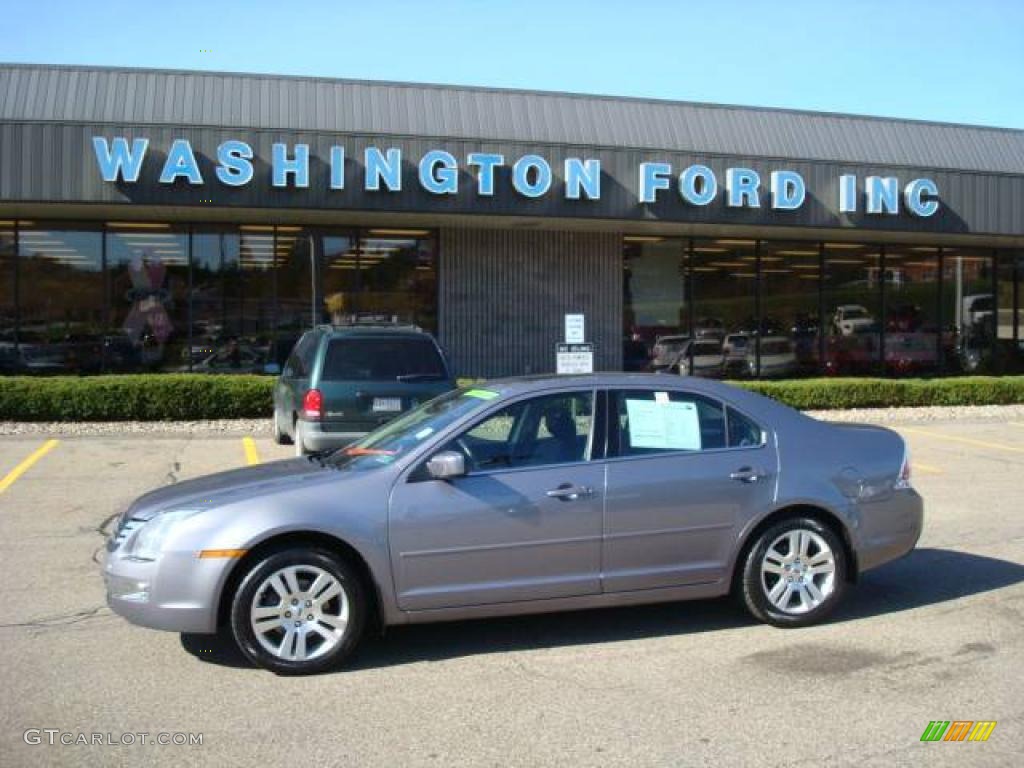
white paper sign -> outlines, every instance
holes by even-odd
[[[635,448],[646,448],[666,450],[701,450],[701,439],[699,421],[695,403],[689,402],[663,402],[626,399],[630,445]]]
[[[556,371],[559,375],[582,374],[593,373],[593,344],[558,344],[556,350]]]
[[[580,344],[585,342],[585,319],[583,314],[565,314],[565,343],[570,344]]]

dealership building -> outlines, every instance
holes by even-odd
[[[1024,131],[832,114],[543,92],[258,75],[62,66],[0,65],[0,370],[4,375],[152,371],[271,372],[300,332],[316,323],[389,322],[416,324],[436,334],[461,377],[551,372],[567,332],[587,343],[597,370],[683,365],[684,370],[739,376],[996,374],[1024,370]]]

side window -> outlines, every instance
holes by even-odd
[[[305,378],[309,376],[312,366],[312,360],[317,347],[318,335],[311,332],[303,335],[296,344],[289,357],[286,366],[286,375],[297,378]]]
[[[588,391],[548,395],[519,402],[501,410],[465,432],[446,446],[445,450],[459,451],[465,456],[468,473],[500,469],[561,464],[587,460],[593,417],[593,393]]]
[[[728,432],[728,443],[730,447],[754,447],[759,446],[764,442],[763,429],[741,413],[730,407],[727,410]]]
[[[624,456],[656,454],[671,451],[697,451],[724,448],[726,444],[724,411],[721,403],[702,396],[679,392],[639,390],[625,390],[616,393],[613,415],[613,443],[615,455]]]

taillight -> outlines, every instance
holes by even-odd
[[[911,486],[911,465],[909,448],[904,444],[903,462],[900,471],[895,487],[898,489],[909,489]]]
[[[317,389],[312,389],[307,391],[303,399],[303,403],[302,407],[304,418],[308,420],[318,420],[322,418],[322,412],[323,402],[322,393]]]

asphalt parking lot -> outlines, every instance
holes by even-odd
[[[208,640],[134,628],[106,609],[99,565],[107,522],[135,496],[159,484],[291,454],[263,437],[245,436],[0,438],[0,554],[3,562],[0,684],[0,765],[297,764],[343,766],[706,765],[1020,765],[1024,746],[1024,529],[1024,423],[946,423],[899,427],[912,446],[916,485],[926,500],[927,528],[913,555],[865,575],[830,624],[791,632],[756,624],[725,600],[404,628],[367,639],[350,669],[314,678],[280,678],[246,666],[230,648]],[[26,743],[26,729],[55,729],[72,734],[202,733],[202,745],[56,745]],[[986,743],[920,743],[930,720],[995,720],[997,725]]]

